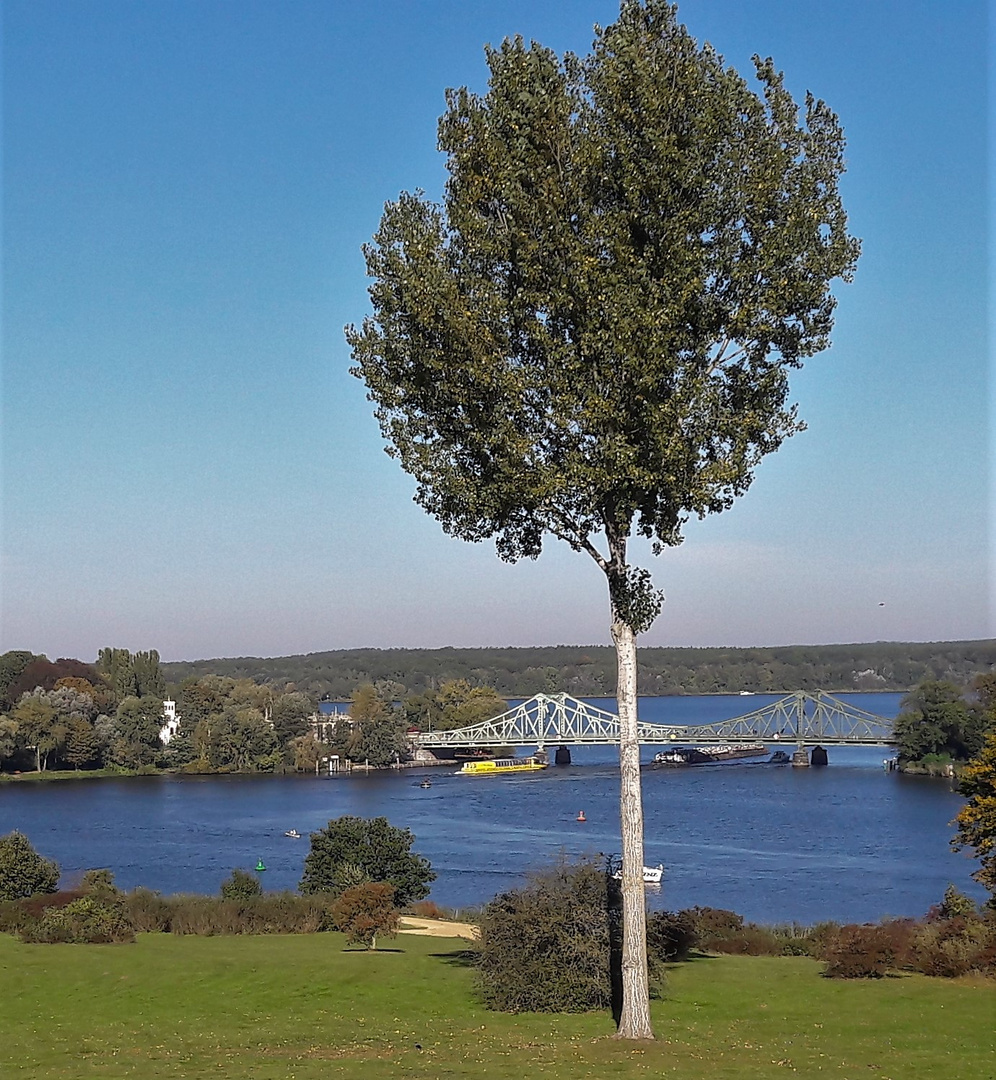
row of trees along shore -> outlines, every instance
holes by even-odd
[[[74,659],[49,660],[22,650],[0,655],[0,771],[183,769],[187,771],[311,771],[332,753],[355,763],[384,766],[410,756],[408,729],[441,730],[467,726],[490,718],[507,709],[507,699],[495,687],[457,678],[414,690],[392,677],[352,686],[346,706],[336,705],[331,716],[319,711],[318,697],[289,682],[282,685],[210,673],[171,683],[155,650],[135,653],[107,648],[93,665]],[[904,700],[896,726],[898,759],[903,770],[947,774],[978,753],[987,732],[996,724],[996,678],[991,667],[957,682],[929,678],[917,684]],[[165,746],[161,738],[165,697],[175,701],[179,725]]]
[[[168,684],[156,650],[131,654],[127,649],[103,649],[94,665],[73,659],[50,660],[22,650],[0,655],[0,770],[11,771],[182,769],[191,772],[240,772],[311,771],[332,753],[351,762],[382,766],[410,756],[408,728],[436,729],[460,727],[490,718],[506,708],[506,701],[493,688],[448,679],[437,689],[412,693],[393,679],[354,687],[347,710],[337,710],[332,718],[319,714],[317,696],[299,691],[291,682],[282,687],[212,674]],[[167,742],[163,740],[164,700],[174,700],[179,724]]]
[[[566,692],[579,697],[614,696],[617,660],[612,646],[559,646],[525,648],[351,649],[271,658],[245,657],[162,663],[162,670],[172,684],[211,674],[278,687],[293,684],[299,691],[333,700],[348,700],[358,684],[397,683],[413,693],[437,690],[446,682],[460,680],[491,687],[504,697],[527,697],[537,693]],[[881,642],[856,644],[742,648],[640,648],[636,690],[642,695],[737,693],[743,690],[761,693],[799,690],[858,691],[907,691],[926,679],[966,685],[976,673],[996,666],[996,640],[924,643]]]

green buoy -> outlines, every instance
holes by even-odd
[[[255,868],[256,872],[261,872],[266,870],[265,866],[261,859],[260,859],[257,864]]]

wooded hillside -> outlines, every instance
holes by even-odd
[[[565,692],[582,696],[611,696],[615,685],[615,655],[609,646],[555,646],[535,648],[445,649],[351,649],[274,658],[243,657],[162,664],[163,672],[172,683],[209,674],[246,678],[283,688],[290,682],[300,691],[345,700],[361,682],[394,682],[410,692],[420,692],[454,678],[494,687],[504,696],[529,696],[538,692]],[[831,691],[878,690],[907,691],[923,679],[941,679],[965,686],[976,673],[990,670],[996,663],[996,640],[928,643],[880,643],[762,648],[640,648],[638,692],[645,695],[763,692],[822,689]]]

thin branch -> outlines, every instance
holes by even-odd
[[[724,355],[727,348],[732,343],[730,339],[726,339],[723,343],[718,353],[713,359],[706,371],[707,376],[712,374],[719,368],[746,354],[747,350],[747,346],[743,346],[732,353],[728,355]]]

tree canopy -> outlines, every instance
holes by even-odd
[[[848,234],[836,182],[844,167],[842,129],[824,102],[808,97],[804,125],[772,62],[755,58],[760,96],[708,46],[697,47],[667,3],[626,1],[618,22],[600,33],[589,58],[564,57],[516,38],[486,52],[491,75],[487,94],[450,90],[438,134],[451,173],[442,205],[409,193],[389,205],[366,256],[374,315],[346,333],[392,452],[418,481],[416,499],[453,534],[472,541],[494,536],[502,557],[536,556],[547,532],[582,550],[599,531],[628,536],[632,527],[663,544],[677,543],[684,518],[722,509],[747,488],[755,464],[800,426],[788,398],[787,371],[827,345],[834,305],[829,282],[852,274],[859,246]]]
[[[329,892],[339,894],[347,886],[359,884],[363,881],[388,882],[395,887],[394,901],[399,908],[428,896],[430,884],[436,877],[427,859],[410,850],[416,838],[410,830],[391,826],[385,817],[366,819],[353,816],[345,816],[330,820],[326,828],[311,834],[311,845],[299,887],[302,893]]]
[[[44,858],[36,852],[25,835],[16,830],[0,837],[0,901],[25,898],[37,893],[50,893],[56,890],[60,876],[59,867],[55,862]]]
[[[958,687],[949,682],[928,680],[921,683],[903,699],[902,711],[895,721],[894,731],[900,764],[919,762],[932,757],[965,762],[980,750],[988,726],[993,722],[981,704],[966,702]]]

